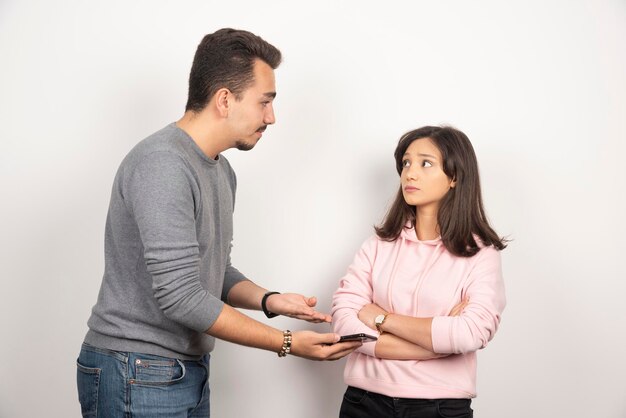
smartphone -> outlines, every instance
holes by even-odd
[[[354,341],[360,341],[364,342],[375,341],[377,340],[377,337],[370,335],[362,333],[356,333],[358,334],[354,334],[341,336],[339,342]]]

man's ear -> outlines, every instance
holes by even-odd
[[[216,92],[214,96],[216,108],[221,117],[228,117],[229,112],[231,108],[231,103],[234,97],[230,91],[226,88],[221,88]]]

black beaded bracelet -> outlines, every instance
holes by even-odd
[[[261,304],[262,309],[267,318],[272,318],[278,316],[278,314],[268,311],[266,304],[267,298],[272,295],[276,294],[280,294],[280,292],[270,292],[272,291],[265,293],[262,299]]]

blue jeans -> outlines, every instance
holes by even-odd
[[[395,398],[354,387],[348,385],[341,407],[339,417],[344,418],[473,418],[473,412],[470,399],[425,399]]]
[[[209,372],[209,354],[197,361],[189,361],[138,353],[113,351],[83,344],[77,363],[77,381],[79,400],[83,417],[134,417],[161,417],[176,418],[183,417],[206,418],[210,417],[209,386],[208,380]]]

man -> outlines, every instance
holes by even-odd
[[[314,311],[316,300],[299,295],[270,292],[248,280],[229,263],[236,181],[234,172],[221,152],[232,147],[249,151],[258,142],[267,126],[274,123],[273,101],[276,95],[274,73],[281,60],[281,54],[275,47],[249,32],[230,29],[222,29],[204,37],[197,50],[190,74],[188,103],[183,117],[140,142],[121,163],[114,182],[105,231],[105,271],[97,302],[88,323],[89,328],[77,362],[78,393],[83,416],[184,417],[209,417],[208,354],[214,347],[214,338],[276,352],[281,356],[289,354],[315,360],[335,360],[353,351],[360,343],[339,343],[337,334],[320,334],[310,331],[282,332],[247,317],[232,307],[263,310],[269,318],[278,314],[315,322],[329,322],[331,316]]]

